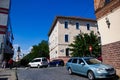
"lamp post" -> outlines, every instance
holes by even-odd
[[[92,51],[93,49],[91,45],[89,46],[90,56],[92,56]]]

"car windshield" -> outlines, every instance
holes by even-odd
[[[102,62],[100,61],[95,58],[88,58],[90,59],[85,59],[86,63],[89,65],[96,64],[100,64]]]

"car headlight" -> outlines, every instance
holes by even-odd
[[[101,73],[105,72],[105,69],[103,68],[98,68],[97,71],[99,73]]]

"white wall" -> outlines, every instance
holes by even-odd
[[[113,42],[120,41],[120,7],[118,10],[114,11],[106,16],[102,17],[102,18],[98,20],[98,24],[99,30],[101,34],[102,45],[108,44]],[[110,23],[110,27],[109,29],[106,23],[105,17],[106,18],[107,17],[108,18],[111,24]]]
[[[7,24],[8,14],[4,14],[0,13],[0,25],[6,26]]]
[[[58,22],[57,22],[53,30],[52,31],[52,32],[49,37],[49,48],[50,54],[50,58],[54,58],[58,56],[56,53],[56,51],[58,51],[57,44],[58,46]],[[58,53],[59,52],[57,52],[57,53]]]
[[[10,0],[0,0],[0,7],[9,9],[9,6]]]

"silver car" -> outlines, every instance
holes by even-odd
[[[36,58],[32,60],[32,61],[28,63],[29,67],[39,67],[37,68],[43,67],[47,67],[48,66],[48,62],[46,58],[44,57],[40,57],[42,58]]]
[[[70,74],[75,73],[83,75],[88,77],[90,79],[88,80],[93,80],[97,78],[108,78],[116,76],[116,72],[114,68],[112,66],[100,63],[102,62],[96,59],[97,58],[87,57],[74,57],[72,58],[66,63],[66,67],[69,73]]]

